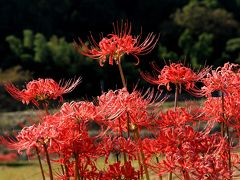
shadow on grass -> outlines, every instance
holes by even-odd
[[[30,166],[34,166],[37,164],[34,163],[21,161],[23,162],[20,161],[20,162],[15,161],[17,162],[0,162],[0,166],[15,167]]]

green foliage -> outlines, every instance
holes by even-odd
[[[164,46],[160,44],[158,47],[158,51],[159,55],[158,53],[160,59],[168,60],[172,60],[175,61],[179,60],[179,59],[178,55],[174,52],[172,51],[168,51],[168,49]]]
[[[178,44],[181,49],[186,56],[190,58],[193,66],[198,66],[207,62],[210,64],[218,65],[225,60],[222,55],[225,50],[225,45],[228,40],[238,35],[239,30],[240,26],[238,21],[234,18],[233,14],[229,12],[221,6],[220,2],[216,0],[193,0],[185,6],[180,10],[177,10],[173,17],[174,22],[180,27],[184,29],[178,40]],[[235,56],[228,52],[229,58],[233,58]]]
[[[12,35],[11,36],[7,36],[6,39],[6,40],[9,44],[11,50],[16,56],[20,56],[23,51],[22,43],[21,40],[16,37]]]
[[[240,37],[237,38],[229,39],[226,44],[226,50],[229,52],[236,52],[236,51],[240,52]]]
[[[174,18],[175,23],[183,27],[188,29],[192,32],[193,32],[197,34],[204,32],[211,33],[215,35],[220,36],[228,37],[238,30],[239,26],[239,23],[234,19],[232,14],[223,9],[220,8],[212,9],[203,4],[199,3],[190,3],[181,10],[179,10],[175,13]]]
[[[33,44],[34,44],[34,48],[33,49],[35,53],[34,57],[34,61],[39,62],[43,62],[48,60],[49,53],[49,49],[47,45],[47,41],[45,37],[40,33],[37,33],[35,36]]]
[[[181,34],[181,37],[180,35],[178,43],[179,47],[181,47],[182,48],[185,55],[189,55],[191,52],[194,41],[193,40],[191,32],[187,29]]]
[[[26,49],[27,48],[31,49],[33,46],[33,40],[34,36],[33,38],[33,32],[31,30],[27,29],[25,30],[23,30],[23,45]]]
[[[79,59],[79,55],[77,54],[73,48],[71,43],[66,42],[65,38],[59,38],[55,35],[53,35],[48,41],[46,38],[43,34],[39,33],[34,34],[31,30],[24,30],[23,33],[23,41],[14,36],[9,36],[5,39],[9,44],[11,50],[18,58],[24,62],[27,61],[35,61],[36,63],[45,64],[53,63],[52,65],[60,66],[65,67],[63,66],[68,65],[72,64],[71,59]]]
[[[213,34],[203,33],[198,36],[198,40],[196,41],[193,40],[193,36],[189,30],[188,29],[184,31],[184,33],[180,36],[179,41],[179,45],[183,50],[184,54],[189,57],[193,67],[198,67],[206,61],[211,55],[213,51],[213,49],[211,45],[213,40]]]
[[[203,33],[198,37],[198,41],[194,44],[190,57],[191,57],[193,67],[197,67],[202,64],[204,63],[202,61],[199,65],[198,61],[199,62],[198,60],[205,61],[210,57],[213,51],[213,49],[211,45],[213,38],[213,34]]]
[[[240,37],[236,37],[238,38],[229,39],[226,44],[226,50],[227,52],[226,55],[228,55],[227,53],[230,53],[233,54],[233,55],[235,62],[240,63]]]

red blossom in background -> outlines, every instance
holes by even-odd
[[[223,93],[232,94],[232,92],[238,90],[240,86],[240,74],[239,70],[240,66],[237,64],[235,64],[225,63],[223,67],[219,67],[215,70],[211,70],[207,75],[206,77],[201,80],[202,81],[204,85],[201,90],[202,90],[202,93],[207,96],[210,96],[212,92],[216,91],[220,91]]]
[[[131,24],[127,22],[123,22],[119,25],[118,21],[116,24],[113,23],[114,32],[112,34],[108,34],[106,37],[102,37],[102,39],[98,44],[95,40],[92,35],[91,35],[89,39],[90,47],[85,44],[81,39],[79,39],[80,43],[78,45],[75,41],[75,47],[78,51],[79,53],[89,57],[93,59],[99,59],[99,63],[102,67],[106,60],[109,59],[109,64],[113,65],[114,60],[118,65],[121,57],[125,54],[129,55],[129,54],[133,55],[136,59],[138,64],[140,60],[139,61],[138,55],[144,55],[149,53],[155,46],[159,38],[160,37],[153,34],[154,33],[149,33],[146,38],[146,39],[141,42],[141,40],[142,34],[139,35],[135,37],[131,35],[132,27],[131,29]]]
[[[16,161],[17,159],[18,158],[16,153],[10,152],[12,153],[4,154],[0,154],[0,162],[5,161]]]
[[[142,77],[147,81],[153,84],[159,85],[158,86],[158,87],[162,86],[166,86],[168,91],[171,91],[170,84],[173,84],[179,88],[179,89],[181,93],[181,89],[183,86],[185,90],[195,95],[198,91],[195,86],[195,83],[202,79],[207,73],[209,70],[209,68],[205,68],[200,71],[196,73],[191,69],[187,67],[186,67],[181,63],[172,63],[169,65],[165,65],[162,70],[154,64],[153,65],[154,70],[158,72],[157,77],[154,77],[146,73],[141,73]]]
[[[125,179],[126,180],[138,180],[140,175],[140,172],[135,170],[130,161],[127,162],[125,162],[122,166],[120,162],[114,163],[113,165],[109,165],[109,167],[107,171],[105,173],[103,179],[110,180],[116,179],[117,180]]]
[[[43,101],[52,99],[54,100],[60,97],[60,101],[62,101],[62,95],[70,92],[80,83],[81,79],[79,77],[77,80],[61,81],[58,83],[56,82],[52,79],[43,79],[39,78],[38,80],[33,80],[27,83],[26,85],[26,89],[20,90],[13,84],[11,83],[5,84],[5,88],[9,93],[11,96],[17,100],[22,101],[22,103],[27,104],[30,102],[35,103],[33,104],[38,105],[38,101]]]
[[[176,108],[175,112],[174,110],[170,109],[166,112],[165,113],[161,112],[158,115],[156,119],[156,123],[158,124],[160,129],[167,128],[165,127],[180,126],[185,125],[187,123],[193,122],[194,120],[193,116],[187,112],[187,109],[183,108]]]

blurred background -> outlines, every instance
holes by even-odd
[[[11,81],[18,85],[21,89],[27,80],[39,78],[52,78],[56,80],[72,78],[82,76],[82,82],[76,90],[66,97],[67,99],[76,98],[90,98],[98,95],[103,91],[110,89],[122,88],[121,82],[117,67],[106,64],[102,67],[99,66],[98,61],[79,55],[73,47],[72,43],[79,38],[86,42],[90,32],[98,39],[101,32],[105,35],[113,32],[112,23],[117,21],[126,20],[132,23],[133,31],[133,35],[138,35],[142,27],[143,39],[149,32],[160,33],[160,38],[158,43],[153,52],[145,56],[140,57],[141,62],[138,66],[134,66],[134,58],[130,56],[125,56],[123,60],[123,68],[127,78],[128,86],[135,86],[139,81],[139,87],[150,85],[143,82],[139,74],[140,71],[151,71],[149,64],[152,61],[156,61],[161,68],[166,61],[177,62],[181,61],[197,69],[205,64],[210,65],[219,66],[228,61],[237,63],[240,62],[240,0],[135,0],[23,0],[0,0],[0,80],[1,86],[4,82]],[[21,110],[24,108],[19,101],[17,104],[4,90],[2,86],[0,88],[0,111],[12,111]]]

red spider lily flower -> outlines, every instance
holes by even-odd
[[[129,160],[136,159],[136,157],[137,147],[135,143],[129,139],[125,139],[124,137],[116,137],[106,136],[108,137],[103,137],[101,142],[99,143],[96,152],[101,156],[105,156],[105,163],[108,163],[108,159],[110,155],[110,153],[114,153],[118,154],[123,153],[127,154],[129,158]]]
[[[190,114],[189,114],[185,108],[176,108],[176,110],[169,109],[166,113],[160,112],[157,118],[156,119],[157,124],[159,124],[159,127],[162,128],[170,127],[175,126],[182,126],[186,124],[186,123],[193,122],[194,120],[193,116]]]
[[[161,131],[157,139],[151,140],[144,140],[143,143],[144,152],[147,157],[146,162],[150,168],[158,174],[162,175],[166,173],[171,172],[178,176],[181,174],[181,176],[188,180],[193,179],[204,179],[204,177],[209,177],[209,179],[219,179],[229,177],[231,176],[231,171],[229,171],[228,162],[228,151],[229,147],[227,141],[220,134],[216,134],[210,135],[205,132],[198,132],[194,130],[191,126],[187,126],[183,127],[177,127],[169,128],[164,131]],[[153,157],[157,157],[160,153],[166,157],[154,161]],[[151,147],[149,152],[149,147]]]
[[[227,124],[228,126],[239,127],[240,124],[238,120],[240,117],[239,113],[240,109],[240,100],[239,95],[236,96],[234,95],[230,96],[224,96],[224,117],[223,115],[222,106],[223,106],[221,97],[208,97],[206,101],[204,103],[203,111],[205,115],[206,116],[207,116],[209,120],[213,120],[217,122],[223,122]]]
[[[11,96],[25,104],[29,104],[29,102],[31,102],[38,106],[38,101],[43,101],[51,99],[55,100],[59,97],[61,102],[62,100],[62,95],[70,92],[80,83],[81,79],[79,77],[76,81],[71,80],[64,82],[65,81],[61,81],[58,83],[56,82],[52,79],[43,79],[39,78],[38,80],[34,80],[27,83],[26,88],[27,89],[20,90],[13,85],[12,83],[5,84],[5,88],[9,93]]]
[[[93,36],[91,35],[89,39],[89,42],[91,46],[89,47],[80,39],[79,38],[80,43],[78,44],[76,43],[74,44],[79,53],[89,57],[93,59],[99,59],[99,62],[100,66],[103,66],[103,63],[109,59],[109,64],[113,65],[114,60],[116,64],[120,63],[120,58],[125,54],[129,55],[129,54],[133,55],[136,59],[138,65],[139,61],[138,55],[144,55],[149,53],[155,46],[159,38],[160,37],[153,34],[154,33],[149,33],[144,41],[141,42],[141,40],[142,34],[139,35],[135,37],[131,35],[131,31],[132,31],[131,25],[127,22],[122,22],[120,26],[118,22],[117,21],[116,25],[113,23],[114,32],[111,34],[109,34],[105,37],[98,43],[94,40]]]
[[[3,140],[3,144],[4,144],[10,149],[17,150],[20,155],[22,152],[22,151],[26,150],[27,155],[31,156],[30,155],[33,153],[30,151],[35,151],[36,147],[37,148],[41,149],[42,144],[38,143],[39,137],[38,131],[39,129],[34,125],[32,126],[26,127],[21,130],[16,137],[17,138],[9,137]]]
[[[204,85],[201,90],[202,90],[202,93],[207,96],[210,96],[212,92],[216,91],[220,91],[223,93],[232,94],[232,92],[239,88],[237,87],[240,87],[240,73],[238,69],[240,68],[239,64],[235,64],[225,63],[223,67],[218,67],[216,70],[212,70],[208,73],[206,77],[202,79],[202,81]]]
[[[130,160],[122,165],[121,164],[120,162],[115,163],[109,166],[108,170],[105,172],[104,177],[103,179],[110,180],[114,179],[119,180],[123,179],[130,180],[138,180],[140,175],[140,172],[135,170],[133,166],[132,167]]]
[[[97,110],[93,103],[91,102],[82,101],[76,102],[74,101],[70,103],[64,103],[61,108],[60,111],[63,116],[66,116],[70,118],[74,118],[76,121],[84,121],[88,122],[89,120],[93,120],[97,115]]]
[[[162,86],[166,86],[168,91],[170,91],[171,90],[170,85],[171,83],[178,87],[181,93],[181,89],[183,85],[185,89],[185,90],[193,94],[197,90],[195,86],[195,83],[202,79],[207,73],[209,70],[209,68],[205,68],[201,70],[201,71],[197,73],[193,72],[190,68],[186,67],[181,63],[172,63],[169,65],[165,65],[163,69],[161,71],[154,63],[153,66],[154,70],[158,73],[159,73],[158,77],[153,77],[150,75],[145,73],[141,73],[142,77],[147,81],[153,84],[159,85],[158,86],[158,87]]]
[[[150,105],[153,104],[158,96],[154,96],[154,91],[148,91],[143,95],[139,92],[135,90],[130,94],[125,88],[114,91],[110,91],[101,95],[98,99],[98,105],[99,113],[104,118],[101,120],[99,120],[99,123],[102,123],[115,132],[126,132],[128,128],[128,122],[130,127],[130,128],[134,129],[137,125],[139,128],[143,127],[148,127],[152,123],[150,119],[152,117],[148,110]],[[113,114],[117,114],[117,116],[110,116]],[[114,117],[110,119],[108,117]]]
[[[13,153],[3,154],[1,155],[0,153],[0,162],[3,161],[13,161],[17,160],[17,154],[12,152]]]
[[[35,124],[31,126],[25,126],[21,131],[17,133],[15,137],[11,137],[11,136],[8,137],[3,140],[4,144],[9,148],[15,150],[17,150],[20,155],[22,151],[26,150],[27,155],[32,155],[32,154],[36,149],[37,148],[40,152],[43,148],[43,145],[47,145],[50,148],[54,147],[57,142],[56,141],[59,134],[58,124],[56,124],[57,120],[59,120],[59,116],[57,115],[49,115],[42,117],[41,121],[43,121],[42,123],[37,125]],[[54,123],[50,123],[48,122],[56,122]],[[48,120],[51,119],[53,120]]]

